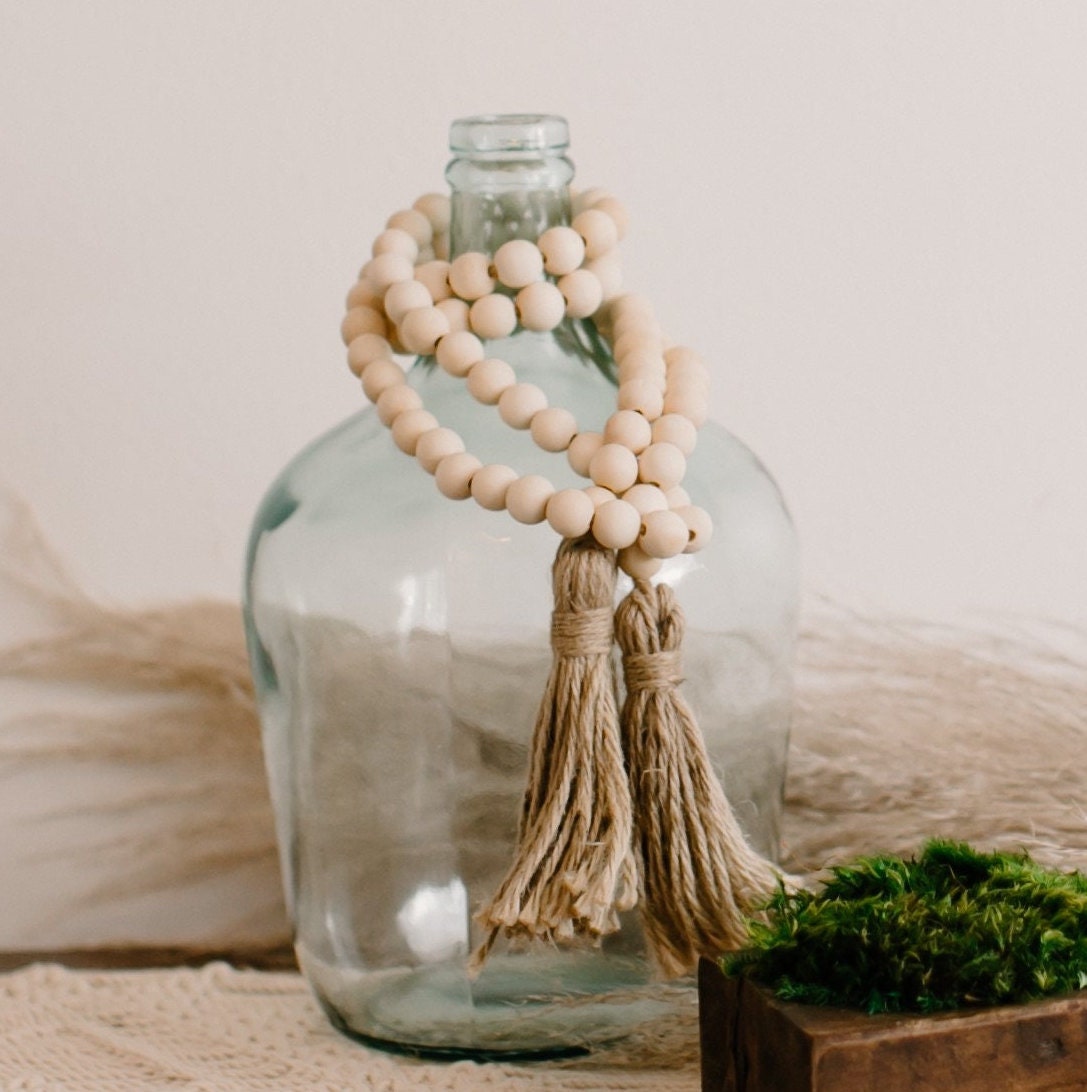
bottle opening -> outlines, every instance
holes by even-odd
[[[555,115],[535,114],[510,114],[506,115],[484,115],[458,119],[453,122],[450,129],[450,150],[456,155],[493,158],[503,158],[530,155],[562,156],[569,144],[569,133],[566,119]]]

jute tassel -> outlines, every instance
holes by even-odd
[[[620,740],[617,703],[612,665],[616,557],[588,537],[561,542],[552,570],[554,599],[551,634],[553,663],[535,725],[530,766],[515,861],[492,900],[477,916],[487,935],[471,962],[479,970],[498,935],[566,939],[579,935],[595,938],[618,929],[617,910],[631,908],[637,895],[631,850],[632,825],[631,806]]]
[[[685,622],[670,587],[639,581],[618,608],[614,627],[622,652],[627,695],[620,717],[637,828],[635,840],[640,860],[642,921],[653,954],[663,974],[673,977],[691,970],[700,954],[714,955],[742,946],[746,938],[745,915],[772,893],[780,880],[774,867],[749,847],[712,768],[697,722],[678,688],[682,680],[680,652]]]

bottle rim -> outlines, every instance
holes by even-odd
[[[477,158],[503,158],[530,155],[562,155],[569,146],[569,131],[567,121],[562,116],[545,114],[493,114],[472,116],[454,120],[450,127],[449,145],[453,155]]]

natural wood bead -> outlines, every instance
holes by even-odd
[[[637,483],[623,493],[622,499],[633,505],[643,517],[651,512],[669,509],[667,497],[659,487],[643,483]]]
[[[579,489],[563,489],[552,495],[547,504],[546,517],[549,524],[557,533],[566,538],[580,537],[588,532],[594,516],[595,506],[592,499]]]
[[[641,526],[641,516],[635,508],[624,500],[614,499],[602,504],[595,509],[592,521],[591,531],[596,541],[601,545],[610,549],[620,549],[630,546],[637,540]]]
[[[689,540],[683,552],[688,553],[694,553],[704,548],[709,542],[712,537],[713,525],[712,519],[708,512],[697,506],[689,505],[674,509],[675,513],[684,520],[688,530]]]
[[[665,442],[670,443],[677,447],[688,458],[694,451],[699,433],[689,418],[675,413],[666,413],[652,423],[652,441],[657,442]]]
[[[434,306],[427,306],[408,312],[398,326],[398,334],[402,343],[409,353],[428,355],[433,354],[437,340],[450,332],[450,324],[448,318]]]
[[[383,294],[392,284],[413,279],[414,269],[412,261],[403,255],[395,253],[385,253],[372,258],[363,268],[363,277],[369,281],[375,292]]]
[[[578,319],[586,318],[594,314],[603,300],[603,287],[595,274],[585,269],[578,269],[561,277],[556,285],[564,300],[566,317]]]
[[[492,511],[499,511],[505,508],[507,490],[512,483],[518,479],[517,472],[511,467],[501,464],[488,464],[476,471],[471,480],[471,495],[482,508]]]
[[[483,253],[469,252],[460,255],[451,262],[448,272],[448,282],[455,294],[465,300],[472,301],[487,296],[495,290],[495,279],[490,275],[488,259]]]
[[[432,241],[434,229],[430,221],[425,214],[414,208],[399,211],[390,216],[386,224],[387,229],[399,229],[407,233],[415,240],[419,247],[429,245]]]
[[[418,439],[415,454],[421,466],[429,473],[433,474],[442,460],[447,456],[464,452],[465,448],[464,441],[455,430],[445,427],[438,427],[422,434]]]
[[[347,358],[350,370],[359,377],[367,365],[377,359],[389,359],[392,355],[392,347],[386,338],[374,333],[364,333],[353,339],[348,346]]]
[[[682,378],[695,380],[708,387],[710,382],[710,372],[701,357],[693,350],[685,346],[673,346],[665,350],[664,357],[668,370],[669,378]]]
[[[507,362],[496,358],[489,358],[478,362],[471,367],[467,377],[467,387],[473,398],[485,405],[497,404],[502,393],[516,384],[516,376],[514,370]]]
[[[615,221],[604,212],[592,208],[588,208],[575,216],[571,224],[572,228],[581,236],[585,243],[585,255],[588,260],[598,258],[614,249],[618,242],[618,231]]]
[[[567,450],[567,460],[572,469],[581,477],[589,477],[590,461],[605,441],[601,433],[589,431],[579,433],[573,438]]]
[[[621,291],[622,283],[622,269],[621,262],[616,252],[610,252],[600,257],[586,262],[582,267],[596,275],[601,284],[604,302]]]
[[[678,510],[691,504],[691,499],[687,491],[680,484],[663,491],[668,502],[668,507],[673,510]]]
[[[543,257],[537,245],[525,239],[514,239],[502,244],[495,253],[493,261],[494,270],[498,280],[508,288],[519,289],[543,278],[544,270]]]
[[[406,454],[411,455],[415,454],[417,442],[423,434],[439,426],[437,419],[428,411],[421,409],[408,410],[398,415],[394,421],[391,430],[392,437],[397,447]]]
[[[399,228],[390,228],[378,235],[372,246],[372,256],[376,257],[384,253],[396,253],[402,255],[414,263],[418,259],[420,248],[418,243],[411,234]]]
[[[626,447],[613,443],[604,443],[592,457],[589,464],[589,474],[594,483],[608,488],[617,493],[621,493],[634,484],[638,477],[638,457]]]
[[[436,259],[449,261],[450,257],[450,242],[448,230],[440,233],[435,234],[432,245],[434,253]]]
[[[384,297],[384,309],[388,319],[395,323],[399,324],[409,311],[432,306],[432,299],[427,287],[415,279],[396,283],[390,286]]]
[[[515,305],[520,323],[526,329],[542,332],[554,329],[563,319],[566,309],[566,301],[560,289],[549,281],[537,281],[521,289],[516,296]]]
[[[608,502],[617,499],[614,493],[610,490],[600,486],[594,485],[584,487],[581,491],[593,502],[594,509]]]
[[[481,340],[473,334],[467,331],[451,332],[442,338],[437,346],[435,355],[439,366],[450,375],[460,378],[467,376],[472,367],[483,360],[485,356]]]
[[[663,338],[650,330],[638,327],[628,329],[614,338],[612,345],[613,356],[618,360],[624,360],[629,354],[638,353],[660,357],[662,370],[664,369],[663,352]]]
[[[370,281],[364,278],[356,281],[347,294],[345,303],[348,310],[354,307],[363,306],[370,307],[376,310],[381,310],[383,294],[375,291]]]
[[[517,323],[516,309],[511,298],[498,294],[490,294],[478,299],[471,305],[469,317],[472,330],[482,338],[490,340],[500,339],[508,336],[515,330]]]
[[[382,393],[389,388],[404,383],[405,377],[403,370],[394,362],[390,360],[377,359],[368,364],[363,370],[361,376],[362,387],[368,399],[375,403]]]
[[[642,550],[651,557],[663,559],[671,558],[683,552],[689,541],[688,525],[681,516],[667,509],[653,511],[643,515],[642,529],[638,543]]]
[[[663,562],[648,555],[638,545],[632,545],[627,548],[619,551],[617,559],[620,569],[634,580],[648,580],[661,569]]]
[[[589,187],[582,191],[572,191],[572,210],[575,215],[586,209],[590,208],[598,201],[611,196],[610,192],[605,187]]]
[[[603,433],[605,442],[621,444],[637,455],[652,442],[652,427],[649,422],[642,414],[633,410],[625,409],[612,414],[605,424]]]
[[[470,311],[469,306],[466,302],[455,297],[441,300],[433,306],[446,317],[449,322],[451,333],[470,330],[469,315]]]
[[[401,413],[422,408],[422,400],[417,390],[404,383],[399,383],[386,388],[378,397],[376,401],[376,407],[379,418],[386,427],[390,427]]]
[[[585,247],[584,240],[573,228],[565,226],[556,226],[546,230],[538,239],[537,245],[543,257],[545,271],[554,276],[561,277],[571,273],[579,268],[585,256]]]
[[[437,487],[442,494],[450,499],[459,500],[467,499],[471,494],[471,481],[474,474],[482,465],[478,457],[466,452],[449,454],[439,462],[434,474]]]
[[[544,520],[548,503],[555,491],[554,486],[545,478],[539,475],[528,475],[520,478],[509,485],[505,498],[506,508],[516,521],[527,524],[536,524]]]
[[[448,195],[439,193],[428,193],[421,196],[414,202],[412,207],[426,216],[435,234],[447,232],[449,228],[451,219],[451,202]]]
[[[664,397],[661,391],[650,378],[636,378],[620,383],[617,399],[617,404],[620,410],[633,410],[644,416],[647,420],[652,421],[660,416],[664,407]]]
[[[415,279],[424,285],[430,293],[432,301],[436,304],[452,296],[452,290],[449,285],[448,278],[450,266],[447,261],[434,260],[416,266],[414,272]]]
[[[616,321],[635,318],[648,322],[656,322],[655,311],[651,302],[646,296],[632,292],[627,292],[616,297],[612,308],[613,318]]]
[[[528,429],[534,416],[548,406],[546,395],[538,386],[528,383],[516,383],[501,393],[498,402],[499,414],[505,423],[515,429]]]
[[[341,336],[346,346],[360,336],[369,332],[383,337],[387,331],[387,323],[383,314],[369,307],[358,306],[347,311],[341,323]]]
[[[615,196],[607,195],[595,202],[591,207],[598,211],[604,212],[612,219],[616,226],[618,240],[622,240],[626,235],[629,225],[629,214],[623,204]]]
[[[664,399],[664,410],[666,414],[677,414],[689,419],[696,428],[701,428],[708,418],[708,398],[704,393],[696,388],[681,386],[679,389],[669,390]]]
[[[652,444],[637,457],[639,479],[643,482],[656,485],[663,490],[668,490],[682,481],[686,470],[686,460],[681,450],[671,443],[662,442]]]
[[[532,417],[530,427],[532,438],[541,449],[550,452],[566,451],[577,432],[577,422],[574,416],[569,410],[559,407],[549,407],[540,410]]]

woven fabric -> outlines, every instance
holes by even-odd
[[[74,971],[43,963],[0,977],[0,1091],[5,1092],[114,1092],[166,1090],[193,1092],[233,1092],[237,1090],[328,1092],[417,1089],[606,1090],[694,1090],[699,1086],[693,1049],[694,1019],[675,1044],[673,1068],[623,1067],[619,1058],[518,1066],[472,1063],[425,1064],[372,1051],[334,1032],[298,974],[239,971],[219,962],[198,970]]]

